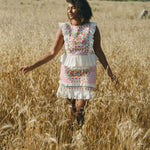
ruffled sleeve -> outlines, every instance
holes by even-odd
[[[66,23],[59,23],[59,26],[62,30],[64,36],[64,24]]]
[[[90,36],[90,41],[89,52],[93,52],[94,54],[93,44],[94,46],[94,34],[96,29],[97,23],[95,22],[90,22],[90,32],[89,30]]]
[[[59,23],[59,27],[63,30],[62,31],[64,37],[64,41],[65,43],[64,42],[65,48],[66,49],[68,49],[68,35],[71,30],[71,27],[69,23],[67,22],[65,23]]]
[[[59,23],[59,27],[62,29],[63,35],[65,38],[67,36],[71,29],[70,28],[69,24],[67,23]]]
[[[90,31],[93,36],[94,34],[96,29],[97,23],[95,22],[90,22]]]

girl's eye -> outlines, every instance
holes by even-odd
[[[70,7],[68,7],[67,10],[77,9],[76,8],[75,6],[74,6]]]
[[[70,11],[72,9],[68,8],[67,7],[67,11]]]

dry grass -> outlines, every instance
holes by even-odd
[[[94,15],[92,21],[96,21],[101,31],[103,49],[112,68],[118,77],[120,82],[120,86],[115,86],[109,79],[101,65],[98,63],[96,96],[94,100],[91,100],[86,110],[85,123],[82,130],[77,130],[76,121],[74,124],[74,133],[69,130],[67,121],[68,117],[67,102],[63,99],[55,97],[58,85],[60,66],[60,55],[64,52],[64,47],[56,58],[47,64],[37,69],[25,76],[18,73],[19,67],[26,64],[30,64],[41,57],[51,46],[58,28],[58,22],[63,22],[67,21],[66,12],[66,5],[65,0],[61,0],[57,1],[53,0],[28,0],[24,1],[10,0],[0,1],[0,54],[1,59],[0,74],[0,149],[14,150],[56,150],[65,150],[69,149],[82,150],[146,150],[150,149],[150,61],[150,19],[139,20],[137,17],[142,10],[150,8],[150,2],[114,2],[90,1]]]

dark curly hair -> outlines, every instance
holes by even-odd
[[[78,9],[78,14],[81,19],[83,19],[83,23],[82,21],[83,25],[84,23],[88,23],[92,16],[93,16],[91,8],[88,2],[86,1],[88,0],[66,0],[66,2],[71,3]]]

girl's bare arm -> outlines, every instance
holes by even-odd
[[[101,40],[100,33],[98,27],[96,27],[96,30],[94,36],[94,49],[95,53],[99,59],[99,60],[103,66],[106,71],[107,69],[107,72],[110,77],[113,82],[115,80],[118,84],[118,81],[116,77],[112,72],[110,67],[108,63],[104,53],[101,47]]]
[[[64,42],[63,33],[62,35],[62,30],[60,27],[56,35],[56,37],[52,46],[50,50],[41,58],[33,64],[32,65],[22,66],[19,70],[20,73],[26,73],[46,63],[55,57],[58,53],[62,47]]]

